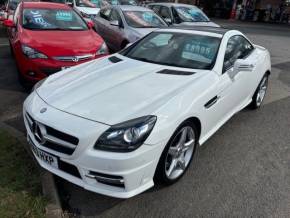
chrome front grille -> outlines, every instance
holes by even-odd
[[[33,135],[35,140],[42,146],[55,151],[69,155],[71,155],[75,150],[79,142],[79,140],[77,137],[69,135],[69,134],[62,132],[50,127],[38,122],[31,117],[28,113],[25,113],[25,118],[28,124],[29,128]]]
[[[86,54],[88,55],[71,56],[57,56],[52,58],[55,60],[67,62],[77,62],[91,59],[92,57],[93,59],[93,55],[91,54]]]

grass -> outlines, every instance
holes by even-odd
[[[35,163],[24,148],[22,144],[6,132],[0,129],[0,217],[3,218],[29,218],[45,217],[45,208],[46,202],[42,195],[41,190],[40,175]]]

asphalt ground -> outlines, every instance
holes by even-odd
[[[155,187],[144,193],[128,200],[123,200],[107,197],[87,191],[61,179],[57,179],[64,206],[72,216],[81,217],[290,217],[290,88],[290,27],[265,24],[246,23],[217,20],[223,26],[242,30],[253,42],[269,49],[271,53],[273,66],[269,89],[265,103],[260,110],[254,111],[246,109],[237,114],[228,122],[208,141],[199,149],[186,175],[176,184],[169,187]],[[4,30],[0,29],[0,121],[24,131],[21,114],[23,101],[27,95],[17,81],[17,73],[14,60],[11,56]]]

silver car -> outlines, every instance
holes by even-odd
[[[142,7],[129,5],[116,5],[107,7],[101,9],[98,15],[93,20],[95,24],[96,31],[102,36],[109,48],[113,51],[117,51],[124,48],[127,44],[132,43],[139,39],[148,34],[157,28],[168,26],[164,20],[159,17],[156,13],[150,9]]]
[[[198,7],[191,5],[184,4],[170,3],[152,3],[147,6],[151,9],[161,17],[170,25],[176,26],[183,25],[200,26],[221,27],[215,23],[210,21],[210,20]]]

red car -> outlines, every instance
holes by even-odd
[[[108,50],[104,40],[94,31],[92,23],[88,23],[77,13],[70,7],[64,4],[41,2],[21,2],[16,8],[13,20],[5,20],[4,25],[8,27],[8,32],[11,49],[14,54],[19,72],[20,81],[26,85],[30,85],[52,74],[68,67],[72,66],[101,57],[108,54]]]

